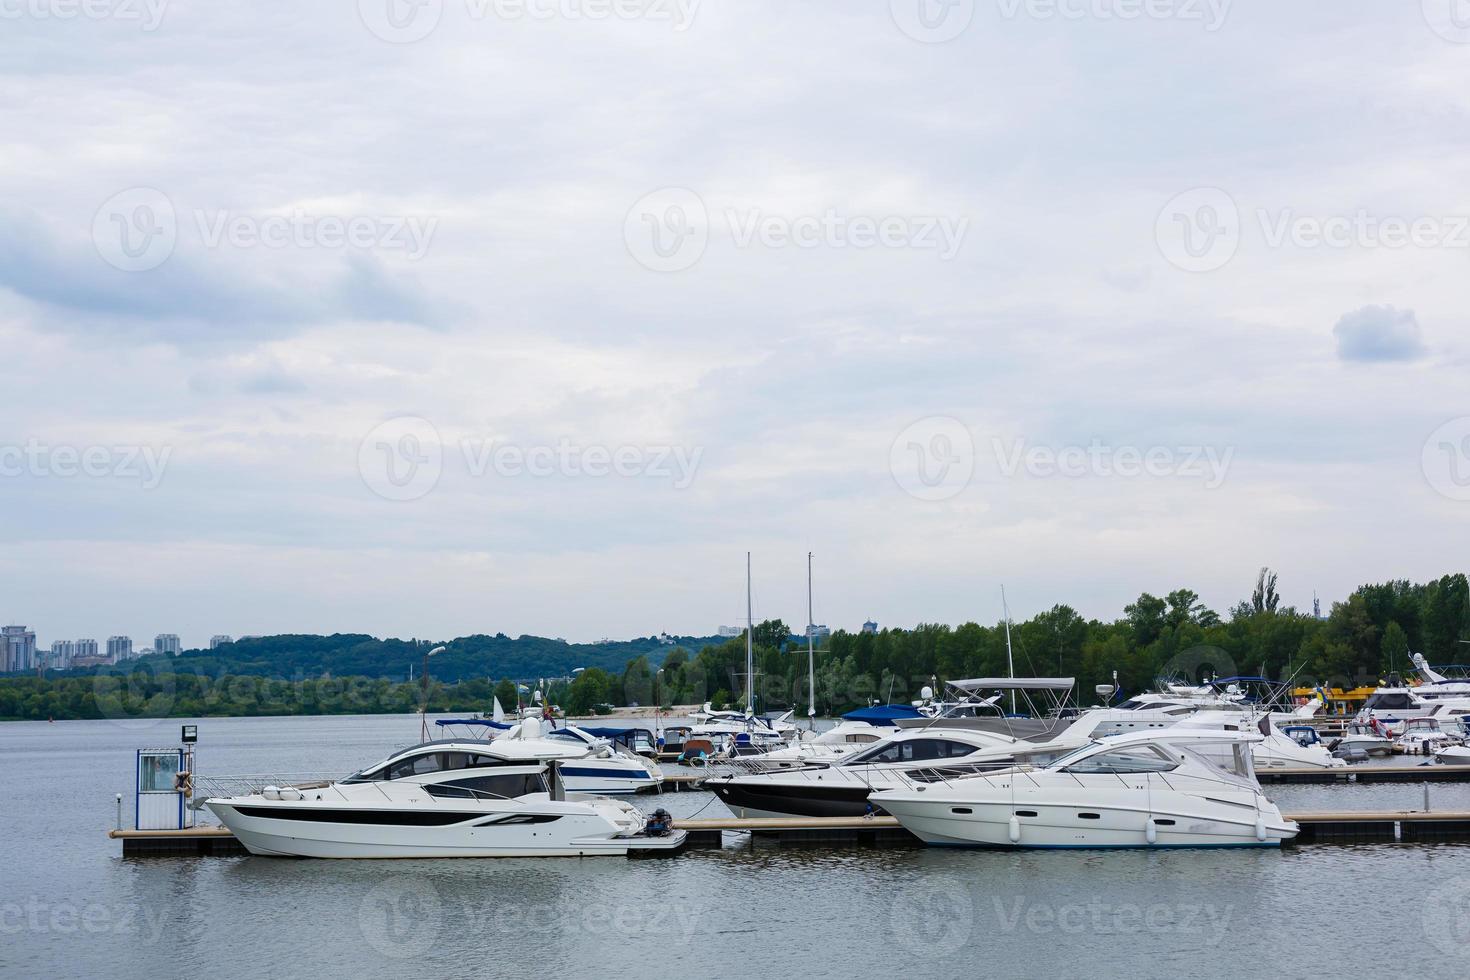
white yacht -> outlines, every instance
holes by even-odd
[[[924,773],[914,773],[900,786],[874,790],[873,801],[926,843],[956,846],[1056,848],[1275,846],[1296,836],[1299,826],[1283,817],[1255,780],[1249,747],[1262,738],[1258,733],[1197,731],[1175,728],[1159,732],[1143,732],[1100,739],[1043,766],[1022,765],[995,772],[958,778],[923,779]],[[1228,765],[1201,754],[1201,750],[1228,756]]]
[[[1355,720],[1348,723],[1345,734],[1330,744],[1333,754],[1344,755],[1359,753],[1363,755],[1386,757],[1394,754],[1394,742],[1382,724],[1375,719]]]
[[[876,705],[844,714],[839,724],[813,737],[755,754],[737,755],[742,769],[753,772],[801,768],[816,763],[832,763],[861,751],[866,747],[897,733],[896,719],[920,717],[919,710],[901,705]]]
[[[209,798],[205,804],[251,853],[259,855],[335,858],[519,857],[626,855],[631,851],[676,850],[684,841],[682,830],[649,835],[644,815],[628,803],[597,796],[567,795],[557,768],[585,757],[585,748],[562,740],[541,738],[535,721],[525,721],[514,734],[492,741],[447,739],[428,742],[401,751],[345,779],[288,786],[269,785],[244,795]]]
[[[624,745],[576,726],[567,725],[561,728],[548,728],[536,718],[529,716],[522,721],[512,724],[483,719],[448,719],[436,721],[436,725],[451,730],[459,726],[484,729],[488,738],[495,741],[519,738],[524,725],[534,725],[543,738],[560,741],[571,747],[579,747],[582,754],[561,763],[560,774],[568,792],[616,795],[658,791],[665,777],[655,761],[645,758]]]
[[[747,771],[711,777],[703,785],[716,794],[737,817],[822,816],[861,816],[871,812],[882,813],[868,802],[873,789],[897,784],[904,771],[916,770],[970,773],[1011,766],[1017,739],[1006,735],[970,729],[949,728],[904,730],[861,751],[829,763],[813,763],[795,769],[766,770],[749,767]],[[738,769],[744,760],[736,760],[730,764]]]

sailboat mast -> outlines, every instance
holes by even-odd
[[[747,552],[747,660],[747,679],[746,714],[748,718],[753,716],[753,609],[751,595],[751,553]]]
[[[1010,679],[1014,680],[1014,667],[1009,614],[1004,585],[1002,585],[1001,590],[1005,623],[1007,649],[1008,675]],[[1011,702],[1012,714],[1016,714],[1016,700],[1014,687],[1011,691]]]
[[[808,625],[807,630],[809,661],[809,699],[808,716],[811,725],[814,731],[815,703],[814,653],[814,621],[812,597],[812,561],[813,555],[809,551],[808,556]]]

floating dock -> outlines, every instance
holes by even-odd
[[[688,847],[721,848],[726,832],[749,834],[752,840],[768,840],[783,845],[919,846],[919,841],[902,828],[895,818],[887,816],[864,817],[827,817],[674,819],[674,828],[688,832]],[[1308,812],[1284,815],[1299,824],[1302,830],[1292,845],[1324,843],[1470,842],[1470,811],[1343,812]],[[228,829],[210,826],[176,830],[111,830],[108,837],[122,841],[124,856],[228,856],[248,853]]]
[[[1256,778],[1261,783],[1325,783],[1348,782],[1368,783],[1385,782],[1449,782],[1470,780],[1470,766],[1430,764],[1406,765],[1390,765],[1369,763],[1333,769],[1311,768],[1256,768]]]

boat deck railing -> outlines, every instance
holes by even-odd
[[[258,774],[193,775],[193,797],[197,808],[205,799],[246,796],[258,793],[269,785],[280,788],[313,789],[322,788],[342,778],[342,774],[306,773],[277,773]]]

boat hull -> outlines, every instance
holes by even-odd
[[[1048,806],[1029,801],[1019,807],[1036,815],[1018,819],[1018,840],[1011,840],[1011,818],[1016,809],[1009,801],[988,803],[971,800],[937,801],[894,798],[884,801],[885,808],[909,831],[930,845],[987,848],[1151,848],[1276,847],[1295,836],[1295,825],[1268,821],[1265,840],[1258,839],[1254,821],[1234,820],[1219,814],[1202,815],[1180,812],[1156,811],[1151,814],[1134,809],[1101,807],[1094,803]],[[1155,821],[1155,842],[1148,841],[1147,824],[1151,816]],[[1080,811],[1095,815],[1089,819],[1078,819]]]
[[[875,803],[871,805],[869,800],[870,786],[863,784],[821,786],[808,781],[795,786],[751,780],[747,782],[725,782],[707,781],[705,785],[738,817],[779,817],[800,816],[823,817],[860,817],[869,813],[884,814],[884,810]]]
[[[532,814],[529,822],[486,822],[504,814],[464,812],[464,821],[444,826],[411,826],[336,822],[292,817],[287,807],[269,808],[252,801],[247,805],[211,800],[206,805],[252,854],[267,856],[370,859],[411,858],[598,856],[626,856],[631,838],[614,836],[610,823],[592,814]]]

